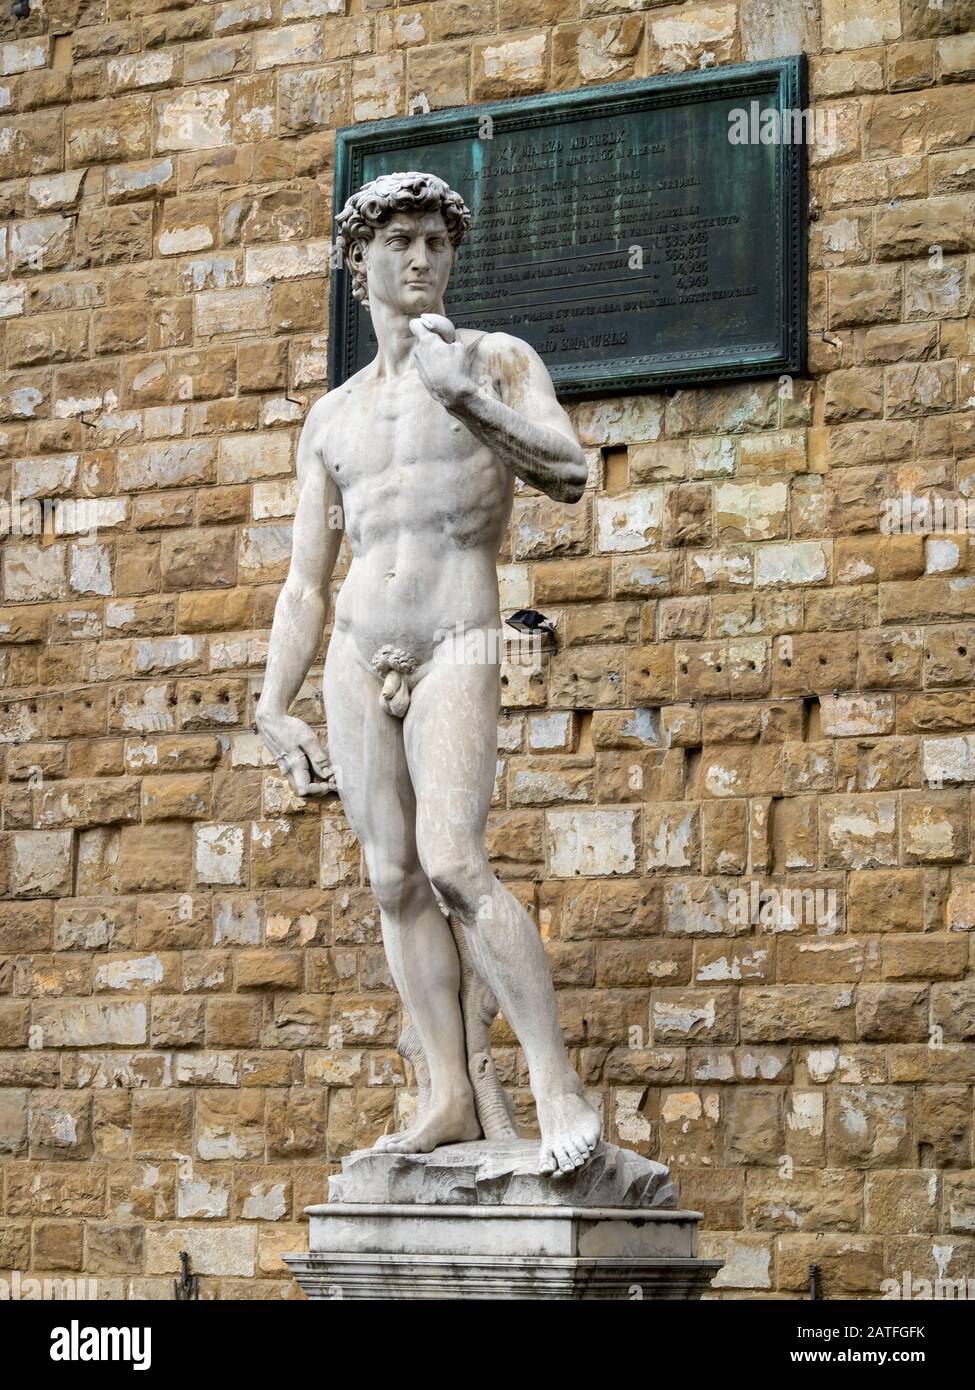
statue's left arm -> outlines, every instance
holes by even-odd
[[[582,495],[588,475],[585,459],[569,418],[557,400],[549,374],[538,354],[526,343],[504,334],[490,334],[487,343],[478,344],[479,354],[487,356],[488,368],[498,383],[501,400],[482,389],[470,374],[469,349],[457,339],[452,325],[440,315],[427,314],[410,324],[417,341],[415,358],[418,370],[431,394],[522,479],[556,500],[575,503]]]

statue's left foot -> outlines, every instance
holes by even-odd
[[[536,1104],[541,1132],[539,1156],[539,1172],[561,1175],[575,1170],[586,1162],[600,1140],[601,1132],[601,1120],[576,1089],[567,1089]]]
[[[382,1136],[373,1147],[376,1151],[403,1153],[427,1153],[443,1145],[481,1138],[482,1132],[472,1100],[435,1106],[414,1126],[398,1134]]]

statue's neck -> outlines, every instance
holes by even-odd
[[[377,372],[379,376],[392,378],[401,375],[408,368],[416,342],[408,324],[415,315],[405,314],[397,308],[381,302],[370,301],[370,315],[378,346],[377,359]],[[425,311],[445,315],[442,297]]]

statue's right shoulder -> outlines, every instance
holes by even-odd
[[[309,410],[306,420],[310,420],[315,415],[314,425],[318,427],[328,424],[333,425],[354,406],[356,390],[365,383],[370,371],[368,364],[340,385],[334,387],[318,398]]]
[[[349,400],[345,385],[333,388],[317,398],[308,409],[304,422],[304,428],[311,436],[317,446],[321,447],[327,434],[335,429],[348,407]]]
[[[331,474],[329,456],[337,450],[341,453],[346,432],[356,428],[357,407],[361,405],[361,399],[357,401],[356,387],[361,385],[368,369],[363,369],[345,382],[319,396],[309,408],[304,419],[302,432],[307,442],[306,446],[309,458],[317,458]]]
[[[305,424],[315,431],[335,415],[340,406],[341,388],[324,393],[317,398],[308,409],[305,418]]]

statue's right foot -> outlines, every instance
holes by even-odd
[[[479,1139],[483,1134],[471,1099],[445,1102],[431,1107],[415,1125],[400,1133],[382,1136],[373,1147],[376,1151],[402,1153],[427,1153],[443,1145]]]

